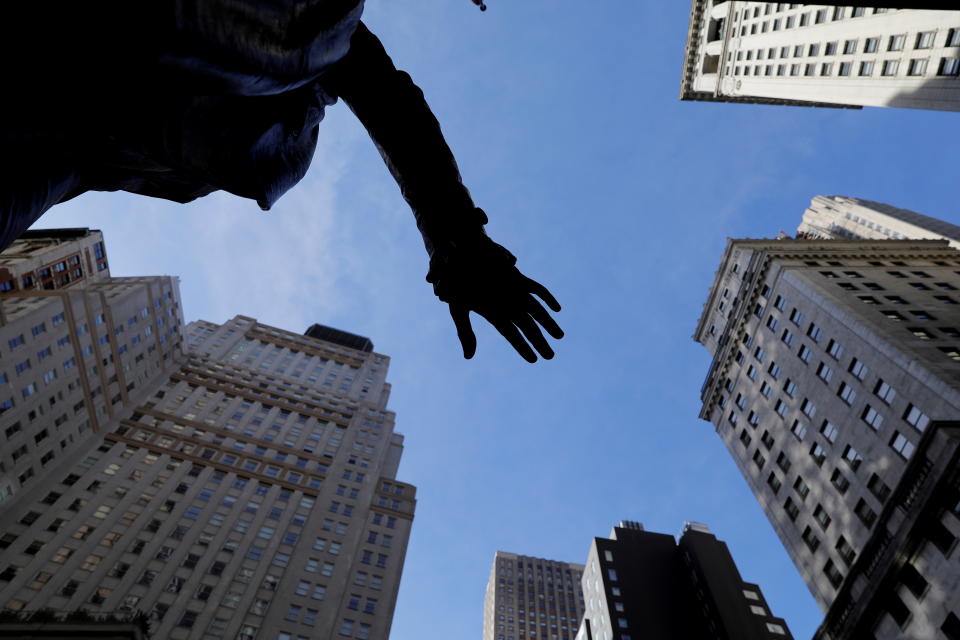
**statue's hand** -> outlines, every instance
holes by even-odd
[[[460,247],[452,257],[442,263],[432,265],[427,279],[434,284],[435,291],[440,299],[448,304],[466,359],[472,358],[476,350],[476,339],[469,317],[471,311],[478,313],[494,326],[525,360],[536,363],[537,357],[534,349],[545,359],[551,359],[554,353],[541,331],[541,326],[552,338],[563,338],[563,332],[535,296],[539,297],[554,313],[560,311],[560,305],[545,287],[524,275],[514,266],[515,258],[504,248],[483,235],[483,241]]]

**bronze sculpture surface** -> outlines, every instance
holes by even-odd
[[[447,302],[467,359],[477,347],[468,312],[481,314],[530,362],[554,356],[539,327],[556,339],[564,334],[534,295],[556,312],[561,308],[546,288],[517,271],[515,257],[484,234],[485,213],[474,205],[440,129],[421,92],[406,73],[396,69],[378,39],[360,21],[364,0],[160,0],[151,2],[62,3],[51,9],[41,3],[21,3],[6,13],[0,43],[6,86],[11,90],[0,119],[4,182],[0,190],[0,249],[6,247],[49,208],[90,190],[126,191],[185,203],[219,189],[256,201],[265,211],[304,176],[311,161],[325,108],[342,99],[364,125],[412,209],[430,259],[428,278],[440,300]]]

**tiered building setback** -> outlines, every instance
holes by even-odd
[[[896,239],[944,239],[955,249],[960,249],[960,226],[909,210],[878,202],[842,196],[815,196],[803,214],[802,221],[797,230],[797,237],[811,239],[854,239],[873,240]]]
[[[0,424],[4,502],[0,502],[0,605],[17,610],[148,611],[153,637],[177,639],[304,640],[308,638],[387,639],[416,502],[414,487],[395,479],[404,443],[387,408],[387,356],[284,331],[240,315],[223,324],[194,322],[183,332],[176,278],[107,278],[81,287],[9,294],[0,298],[0,368],[5,389]]]
[[[957,430],[952,422],[960,415],[960,254],[944,240],[859,240],[729,240],[694,336],[714,357],[702,391],[701,417],[712,422],[826,617],[818,638],[957,638],[960,627],[960,571],[956,567],[956,541],[960,533],[957,505]]]
[[[583,614],[584,602],[580,587],[583,565],[497,551],[488,581],[484,606],[483,640],[573,640]]]
[[[879,106],[960,111],[960,11],[874,8],[729,0],[693,0],[681,84],[680,99],[763,104],[846,107]]]

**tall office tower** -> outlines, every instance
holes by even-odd
[[[721,640],[783,639],[792,637],[783,619],[773,616],[758,586],[743,581],[725,543],[716,539],[707,526],[699,523],[687,523],[678,542],[672,535],[646,532],[639,523],[627,521],[613,528],[609,538],[593,538],[582,578],[582,587],[586,600],[586,610],[576,640],[670,640],[676,638],[714,638]]]
[[[343,637],[387,639],[415,505],[415,488],[395,479],[404,439],[393,431],[394,415],[385,409],[387,357],[276,329],[239,315],[225,324],[191,323],[184,353],[175,278],[110,278],[78,288],[10,294],[0,299],[0,367],[9,396],[0,420],[4,482],[12,496],[0,504],[0,605],[16,610],[144,611],[151,613],[153,637],[178,639],[227,637],[245,640]]]
[[[797,231],[797,238],[821,239],[945,239],[954,249],[960,249],[960,228],[956,225],[912,211],[873,201],[840,196],[815,196],[806,210]]]
[[[61,229],[26,230],[14,243],[0,254],[0,295],[12,292],[41,289],[48,290],[80,286],[86,283],[99,281],[110,276],[102,234],[99,230],[92,230],[85,228],[67,228]]]
[[[860,240],[729,240],[694,336],[714,357],[701,392],[701,418],[712,422],[826,617],[817,638],[958,638],[960,595],[954,549],[959,535],[957,429],[949,423],[960,411],[960,254],[944,240]]]
[[[954,11],[874,8],[729,0],[693,0],[682,75],[680,99],[687,100],[835,107],[885,106],[960,111],[960,13]]]
[[[584,602],[580,587],[583,565],[520,555],[497,550],[487,586],[484,607],[483,640],[573,640],[584,610]]]

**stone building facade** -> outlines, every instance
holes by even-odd
[[[944,239],[955,249],[960,249],[960,226],[913,211],[878,202],[842,196],[815,196],[803,214],[802,220],[797,230],[797,237],[811,239],[852,239],[874,240],[897,239]]]
[[[960,254],[944,240],[839,241],[841,240],[729,240],[694,336],[714,357],[701,393],[701,418],[711,421],[827,618],[818,637],[899,637],[950,638],[960,607],[955,551],[960,525],[953,495],[954,430],[950,424],[960,412]]]
[[[680,99],[744,103],[839,107],[884,106],[960,111],[960,15],[957,11],[883,8],[728,0],[693,0],[681,82]]]
[[[483,640],[573,640],[583,614],[584,602],[580,587],[583,565],[497,551],[487,585],[484,606]]]
[[[55,291],[31,291],[0,297],[0,365],[3,377],[0,423],[4,501],[0,502],[0,606],[16,610],[147,612],[153,636],[180,640],[224,637],[245,640],[298,640],[333,637],[387,640],[416,504],[415,488],[396,479],[404,438],[394,430],[395,415],[386,408],[388,357],[270,327],[242,315],[222,324],[199,321],[183,328],[176,278],[112,278]]]

